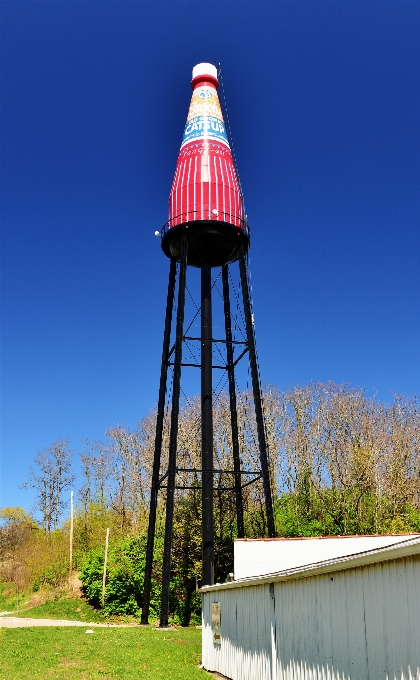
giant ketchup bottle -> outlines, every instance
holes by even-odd
[[[212,267],[236,259],[239,243],[237,236],[247,234],[242,196],[238,179],[226,131],[225,123],[217,91],[219,86],[216,67],[208,63],[200,63],[193,68],[191,84],[193,91],[169,200],[169,220],[165,226],[162,247],[169,256],[178,256],[179,240],[173,231],[182,225],[195,229],[194,236],[190,233],[189,263],[199,267],[204,257]],[[248,248],[247,237],[243,247]]]

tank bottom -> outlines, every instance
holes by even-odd
[[[161,243],[163,252],[170,258],[180,259],[181,235],[184,230],[188,230],[188,251],[187,264],[194,267],[201,267],[204,263],[213,267],[222,266],[238,259],[241,245],[243,246],[244,252],[248,251],[250,244],[248,233],[243,229],[229,223],[210,220],[204,220],[185,223],[165,230]]]

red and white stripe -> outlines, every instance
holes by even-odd
[[[193,142],[184,146],[180,152],[169,200],[169,228],[176,226],[183,223],[198,220],[215,220],[229,223],[242,227],[243,211],[242,200],[235,168],[230,149],[224,144],[204,140],[200,142]]]

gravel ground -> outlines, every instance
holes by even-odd
[[[4,616],[0,618],[0,628],[15,628],[24,627],[47,626],[75,626],[89,628],[107,627],[105,628],[114,627],[118,628],[125,627],[135,627],[137,624],[114,624],[96,623],[65,620],[43,619],[25,618]]]

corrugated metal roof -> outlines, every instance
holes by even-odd
[[[394,537],[410,536],[411,537],[416,536],[420,537],[420,533],[416,532],[402,532],[404,533],[392,534],[370,534],[362,535],[358,534],[354,535],[339,535],[317,536],[286,537],[279,537],[269,538],[265,537],[261,538],[235,538],[233,542],[264,542],[287,541],[306,541],[329,540],[343,539],[344,540],[353,538]]]
[[[326,560],[295,568],[280,571],[256,577],[240,579],[223,584],[219,583],[201,588],[201,592],[208,592],[253,586],[265,583],[305,578],[326,573],[365,566],[371,564],[407,557],[420,554],[420,535],[413,538],[407,539],[395,544],[337,558]]]

